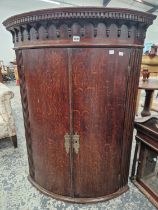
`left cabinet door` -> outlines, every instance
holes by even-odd
[[[51,48],[47,48],[43,49],[24,49],[22,52],[24,71],[23,72],[25,79],[25,93],[27,97],[31,136],[31,141],[32,153],[27,155],[31,155],[34,163],[34,181],[46,190],[59,195],[70,196],[71,189],[70,158],[70,152],[66,151],[64,139],[65,134],[69,133],[69,93],[68,64],[68,56],[67,49]]]

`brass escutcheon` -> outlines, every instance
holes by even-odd
[[[76,133],[73,135],[73,147],[76,154],[78,154],[80,145],[79,141],[80,139],[79,135]]]
[[[65,141],[64,143],[65,149],[68,155],[70,148],[70,141],[71,139],[69,134],[67,132],[64,137]]]
[[[65,141],[64,143],[65,149],[67,153],[68,154],[70,150],[71,138],[72,140],[72,146],[76,154],[78,154],[80,145],[79,140],[80,138],[78,134],[76,133],[73,135],[69,135],[67,132],[64,137]]]

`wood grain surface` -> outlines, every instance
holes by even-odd
[[[34,186],[46,194],[56,198],[72,202],[86,203],[106,200],[119,195],[128,189],[128,177],[129,169],[134,117],[142,51],[144,41],[147,28],[157,16],[131,10],[107,8],[89,8],[66,8],[42,10],[18,15],[10,18],[3,23],[12,35],[17,57],[18,68],[20,79],[20,84],[24,116],[30,173],[30,180]]]

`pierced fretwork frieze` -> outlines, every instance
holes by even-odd
[[[128,39],[136,42],[139,41],[141,45],[144,41],[146,29],[147,28],[141,28],[141,29],[134,26],[133,27],[129,27],[123,24],[122,26],[114,24],[110,25],[106,25],[105,23],[98,23],[97,25],[90,23],[84,26],[82,26],[77,23],[73,23],[72,26],[63,25],[57,26],[53,24],[47,25],[41,25],[37,27],[33,26],[35,25],[22,27],[24,29],[18,28],[12,28],[11,32],[13,37],[13,42],[15,43],[21,42],[25,42],[29,40],[32,41],[42,40],[71,39],[73,35],[78,36],[82,38],[93,38],[98,40],[101,39],[113,39],[113,38],[121,40]],[[100,31],[101,26],[100,28],[99,24],[103,24],[105,29],[105,30]],[[115,28],[115,30],[112,29]]]
[[[128,39],[128,42],[132,44],[143,44],[145,37],[146,28],[151,24],[153,20],[153,16],[150,16],[144,13],[133,11],[127,10],[123,10],[120,14],[120,10],[109,8],[98,9],[92,8],[90,12],[83,8],[79,10],[72,8],[71,10],[65,9],[59,9],[45,10],[45,13],[41,15],[39,10],[35,13],[28,13],[10,18],[3,23],[12,34],[14,43],[33,41],[48,40],[56,40],[60,39],[69,40],[74,36],[79,36],[84,39],[90,38],[91,39],[97,40],[101,39],[103,41],[107,39],[113,39],[124,40]],[[99,26],[102,25],[102,27]]]

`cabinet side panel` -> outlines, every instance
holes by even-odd
[[[22,50],[17,50],[16,52],[16,56],[18,71],[20,86],[21,99],[23,111],[24,124],[25,130],[26,143],[28,155],[29,168],[29,172],[32,179],[34,179],[34,165],[32,153],[32,139],[31,134],[30,121],[29,117],[28,102],[26,86],[25,75],[24,69],[23,60]]]
[[[137,49],[132,49],[131,52],[129,64],[129,68],[130,72],[128,85],[127,89],[127,93],[125,109],[125,120],[124,124],[123,141],[122,154],[121,173],[121,185],[122,187],[128,183],[128,179],[130,163],[130,156],[131,152],[132,140],[134,125],[135,112],[136,108],[136,104],[138,88],[140,72],[140,68],[142,55],[142,49],[139,49],[135,48]]]
[[[105,196],[115,192],[120,188],[120,177],[121,157],[122,141],[124,122],[124,117],[126,97],[126,91],[128,80],[128,67],[130,50],[118,48],[111,49],[105,48],[89,48],[73,49],[72,56],[73,88],[73,110],[74,132],[80,135],[80,146],[78,154],[74,153],[74,189],[76,197],[94,197]]]
[[[30,118],[30,126],[32,138],[32,153],[34,164],[35,175],[34,176],[34,181],[45,189],[56,194],[70,196],[70,166],[69,153],[67,153],[65,148],[64,137],[66,133],[69,133],[69,116],[68,71],[68,66],[67,49],[46,48],[44,49],[33,49],[23,50],[24,64],[26,83],[28,102],[28,106]]]

